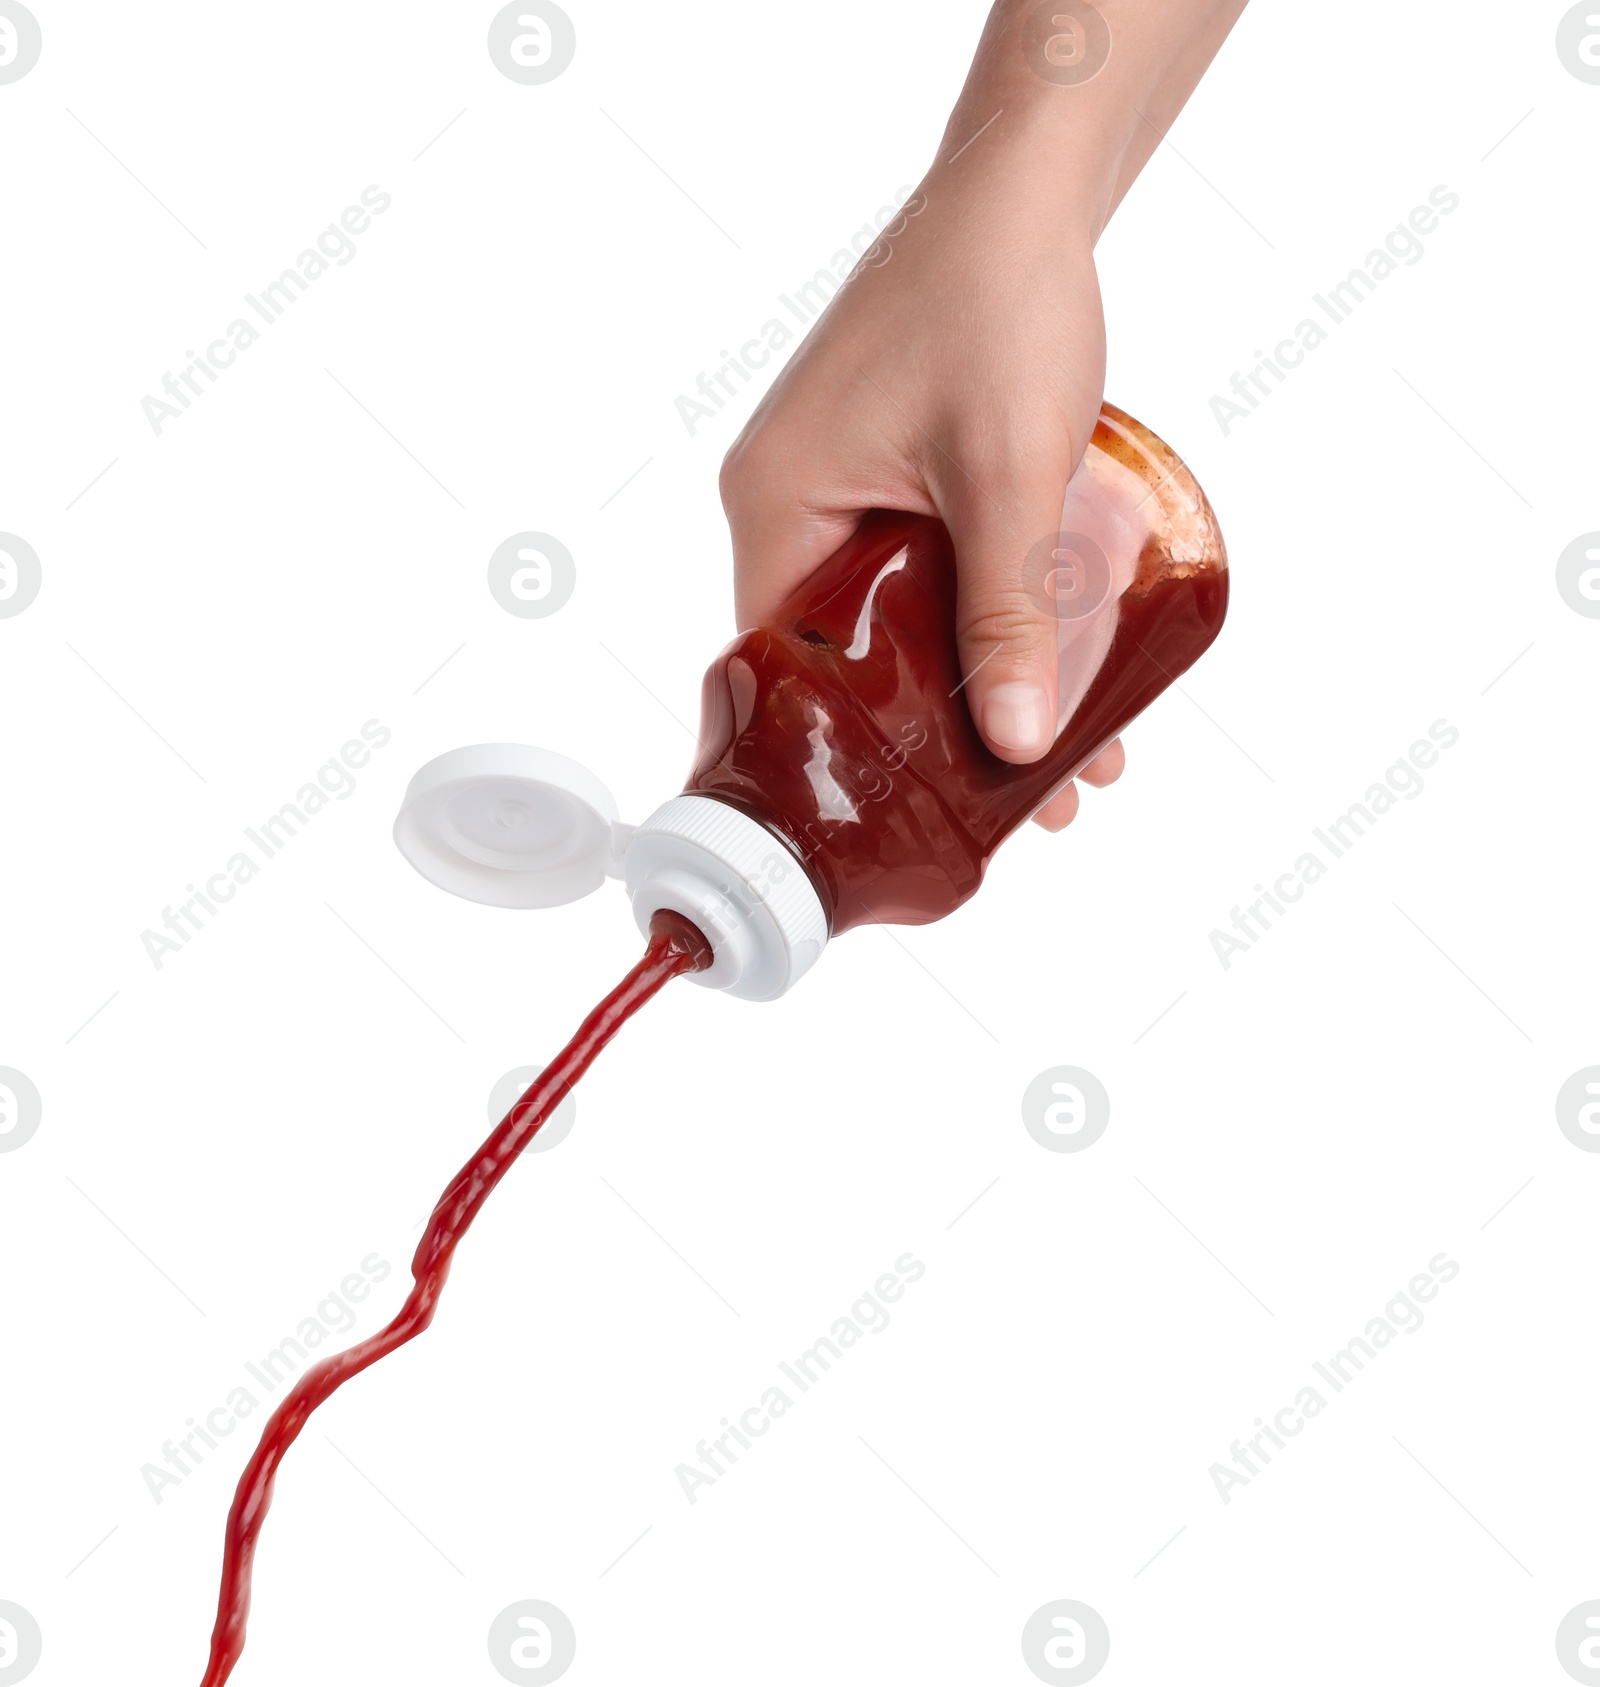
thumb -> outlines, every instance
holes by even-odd
[[[1070,442],[1063,441],[1058,451],[1040,453],[1006,484],[987,476],[984,489],[972,483],[955,492],[943,517],[952,534],[957,562],[957,637],[968,706],[984,742],[1002,760],[1023,765],[1037,760],[1047,752],[1056,738],[1059,664],[1057,611],[1051,588],[1060,564],[1057,559],[1064,496],[1075,462]]]

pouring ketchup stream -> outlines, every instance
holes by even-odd
[[[306,1370],[270,1418],[238,1485],[227,1523],[218,1610],[203,1687],[224,1687],[244,1649],[253,1563],[279,1465],[317,1407],[346,1382],[429,1327],[446,1281],[455,1249],[493,1189],[617,1031],[674,977],[704,969],[713,959],[711,947],[700,931],[676,913],[661,910],[651,920],[649,942],[643,958],[586,1018],[577,1033],[500,1122],[438,1199],[412,1261],[413,1286],[398,1314],[380,1332]]]

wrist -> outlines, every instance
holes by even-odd
[[[1109,219],[1140,122],[1133,97],[1111,77],[1110,30],[1097,39],[1078,27],[1075,13],[1040,6],[1039,0],[1003,0],[992,11],[967,80],[949,121],[930,177],[982,177],[986,187],[1012,183],[1032,195],[1036,215],[1085,229],[1091,247]],[[1079,3],[1074,12],[1106,29],[1095,9]]]
[[[994,0],[964,89],[951,116],[932,175],[962,170],[1014,173],[1040,194],[1040,213],[1074,219],[1087,230],[1091,247],[1181,107],[1246,2],[1241,0],[1053,0]]]
[[[1081,123],[1076,116],[1027,97],[1014,97],[1010,105],[1001,105],[999,92],[986,85],[969,112],[966,95],[954,111],[938,156],[920,185],[931,209],[962,205],[987,227],[1010,222],[1033,243],[1071,247],[1090,256],[1117,201],[1128,151],[1104,124]],[[987,98],[995,101],[983,114],[972,117]]]

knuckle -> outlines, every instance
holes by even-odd
[[[743,431],[724,456],[719,473],[719,492],[725,509],[731,514],[753,500],[771,496],[792,458],[791,448],[771,428],[758,426]]]
[[[1044,629],[1043,617],[1039,609],[1020,588],[988,596],[961,617],[958,631],[961,638],[972,644],[992,645],[1012,649],[1031,646],[1041,641]]]
[[[747,480],[750,450],[742,435],[729,449],[723,457],[719,472],[718,482],[719,492],[724,508],[731,513],[742,497]]]

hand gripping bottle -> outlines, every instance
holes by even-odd
[[[583,767],[546,751],[511,745],[471,746],[434,759],[411,780],[394,831],[399,848],[432,882],[479,902],[522,908],[551,906],[585,896],[609,876],[622,878],[641,931],[663,907],[683,915],[710,940],[716,959],[694,981],[753,1001],[779,997],[813,965],[828,940],[862,923],[923,924],[948,914],[974,894],[997,847],[1203,654],[1221,628],[1229,592],[1225,549],[1207,498],[1178,456],[1143,426],[1108,404],[1064,499],[1060,530],[1041,539],[1023,562],[1025,588],[1058,626],[1060,701],[1057,738],[1047,756],[1027,766],[1002,762],[983,745],[968,711],[955,634],[956,562],[948,530],[935,518],[873,511],[853,536],[790,597],[770,623],[739,635],[704,677],[699,752],[684,789],[636,828],[620,824],[610,792]]]

